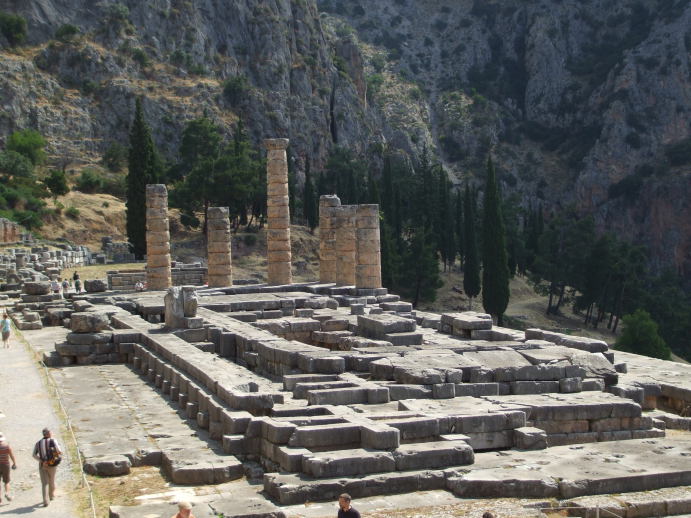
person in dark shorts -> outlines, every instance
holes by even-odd
[[[359,513],[356,509],[351,506],[351,497],[348,493],[344,493],[339,496],[338,502],[339,504],[339,509],[338,513],[337,518],[361,518]]]
[[[16,469],[16,461],[11,448],[4,435],[1,431],[0,433],[0,480],[4,483],[5,497],[8,501],[12,500],[9,489],[11,469]],[[2,500],[1,495],[0,497],[0,503]],[[10,460],[13,462],[10,464]]]

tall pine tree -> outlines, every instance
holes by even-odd
[[[315,191],[314,184],[312,180],[310,162],[308,157],[306,162],[303,207],[303,214],[312,233],[318,224],[318,200]]]
[[[457,252],[461,268],[462,270],[464,266],[465,248],[464,242],[465,238],[464,211],[462,193],[460,188],[457,189],[454,206],[455,214],[455,224],[456,236],[455,243],[457,247]]]
[[[482,249],[483,267],[482,274],[483,296],[483,306],[485,311],[496,317],[498,325],[503,325],[503,315],[508,305],[510,293],[509,288],[509,273],[506,244],[506,237],[496,177],[495,169],[490,156],[487,163],[487,178],[484,196],[483,217],[483,242]]]
[[[472,299],[479,294],[481,289],[480,268],[477,241],[475,227],[475,218],[474,209],[475,205],[472,200],[469,186],[466,183],[464,196],[465,198],[463,205],[464,211],[464,216],[463,220],[464,226],[465,263],[464,268],[464,290],[469,299],[469,310],[472,310]]]
[[[161,166],[151,134],[151,130],[145,120],[141,100],[137,98],[135,108],[135,115],[130,132],[130,142],[128,162],[128,172],[126,180],[126,228],[128,240],[132,251],[138,259],[142,259],[146,252],[146,185],[156,183],[160,175]]]

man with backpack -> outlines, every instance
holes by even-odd
[[[42,488],[42,492],[44,507],[48,506],[50,501],[54,499],[55,491],[55,475],[62,453],[59,445],[56,440],[52,438],[52,433],[47,427],[42,430],[43,436],[35,445],[33,453],[33,457],[39,461],[39,471]]]

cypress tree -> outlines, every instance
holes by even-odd
[[[141,259],[146,253],[146,185],[154,183],[158,180],[161,167],[149,127],[145,120],[141,100],[137,98],[135,108],[135,115],[130,132],[130,143],[128,161],[128,172],[126,180],[126,230],[131,249],[137,258]]]
[[[480,293],[480,268],[475,227],[474,204],[472,200],[469,186],[466,183],[464,196],[465,198],[463,206],[464,210],[464,216],[463,220],[464,226],[465,261],[463,286],[465,292],[469,299],[469,309],[472,309],[472,299]]]
[[[289,152],[287,157],[288,171],[288,179],[289,201],[289,208],[290,222],[295,223],[297,212],[296,208],[297,206],[297,198],[296,194],[297,186],[294,162],[294,158]],[[307,209],[305,206],[303,200],[303,205],[301,208],[304,215],[306,215]]]
[[[306,165],[304,190],[303,213],[311,232],[318,226],[318,203],[313,182],[311,176],[310,163],[308,157]]]
[[[455,202],[455,215],[456,223],[455,221],[456,238],[455,242],[457,247],[457,251],[461,268],[462,270],[464,266],[465,253],[464,238],[465,233],[464,218],[464,210],[461,190],[459,188],[456,193]]]
[[[483,296],[483,306],[486,312],[497,317],[498,326],[503,324],[503,315],[508,305],[509,297],[509,273],[506,244],[506,236],[496,178],[495,169],[490,156],[487,163],[487,178],[484,196],[483,217],[483,244],[482,249],[483,269],[482,274]]]
[[[431,233],[424,226],[420,225],[412,229],[403,260],[403,269],[406,273],[406,282],[401,284],[398,288],[403,296],[412,301],[413,307],[417,307],[419,302],[428,301],[433,302],[436,297],[436,290],[443,285],[439,275],[439,260],[436,248],[436,242]]]

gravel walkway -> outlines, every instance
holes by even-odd
[[[55,498],[47,508],[43,507],[37,461],[32,458],[34,443],[41,438],[41,429],[49,427],[65,453],[67,449],[64,439],[61,435],[60,422],[56,414],[52,401],[41,374],[42,367],[35,361],[26,346],[13,333],[9,349],[3,348],[0,341],[0,429],[5,435],[11,446],[17,462],[17,469],[12,471],[11,490],[12,501],[7,501],[3,488],[0,506],[0,516],[16,516],[29,515],[39,517],[55,517],[66,518],[76,516],[74,503],[69,493],[77,485],[73,477],[69,458],[66,453],[57,471],[56,484],[57,488]]]

